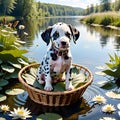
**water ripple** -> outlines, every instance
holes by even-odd
[[[93,97],[97,95],[102,95],[103,97],[104,91],[103,90],[98,87],[100,86],[96,86],[98,85],[93,83],[92,85],[88,87],[83,96],[84,98],[88,103],[91,102]]]

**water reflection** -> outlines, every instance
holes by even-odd
[[[85,27],[87,27],[87,32],[89,32],[93,35],[94,34],[97,36],[99,34],[100,45],[103,47],[105,47],[108,43],[111,39],[113,44],[113,45],[115,49],[115,50],[120,51],[120,35],[119,37],[120,33],[120,30],[116,30],[109,28],[98,26],[86,25],[84,24]]]
[[[83,24],[79,22],[80,17],[76,18],[72,17],[73,18],[67,17],[69,18],[65,17],[55,18],[57,17],[53,18],[49,18],[34,20],[36,19],[30,20],[20,20],[20,23],[18,24],[22,24],[26,26],[25,29],[25,30],[28,34],[28,39],[27,37],[25,47],[28,48],[32,46],[35,39],[40,37],[39,36],[40,32],[44,30],[49,26],[54,24],[58,22],[65,22],[69,24],[72,24],[74,26],[78,26],[78,23],[80,27],[83,27],[81,26],[86,27],[86,31],[92,35],[95,34],[96,37],[99,37],[100,44],[103,49],[111,40],[113,44],[115,50],[119,51],[120,49],[120,31],[118,30],[116,30],[112,29],[99,26],[94,26]],[[85,35],[87,35],[86,32]]]
[[[52,25],[57,22],[65,22],[71,24],[76,27],[80,32],[81,34],[79,40],[78,40],[76,45],[72,44],[71,46],[71,50],[73,57],[73,63],[76,63],[84,65],[88,67],[93,73],[93,75],[96,70],[95,71],[95,66],[103,65],[106,61],[107,58],[108,60],[108,54],[109,52],[113,52],[120,51],[120,31],[96,26],[98,27],[83,24],[79,22],[80,17],[78,18],[73,17],[69,18],[65,17],[62,17],[58,18],[48,18],[36,20],[22,20],[21,19],[20,24],[26,25],[25,30],[28,34],[28,38],[24,40],[26,41],[26,43],[23,47],[29,51],[26,55],[29,59],[29,57],[34,58],[35,61],[39,62],[42,58],[46,52],[47,48],[46,44],[43,42],[40,36],[42,31],[46,29],[49,25]],[[96,83],[102,79],[104,78],[102,78],[94,76],[94,82],[87,90],[84,94],[83,96],[77,103],[70,106],[64,107],[48,107],[36,104],[28,98],[28,100],[26,95],[12,96],[8,96],[7,100],[1,103],[2,104],[8,104],[11,108],[16,107],[22,105],[24,105],[30,109],[32,113],[37,114],[43,113],[46,112],[53,112],[58,113],[63,116],[65,120],[77,120],[78,118],[81,120],[97,120],[102,116],[109,116],[105,114],[103,114],[101,110],[100,112],[101,106],[92,106],[91,101],[94,96],[99,94],[106,97],[105,94],[104,96],[105,91],[99,88]],[[110,103],[115,105],[120,102],[119,101],[119,100],[108,99],[108,103]],[[15,86],[13,84],[7,87],[18,88],[22,88],[22,84],[15,84]],[[118,118],[119,120],[117,113],[115,114],[109,115],[111,116],[117,119]]]
[[[26,106],[30,109],[33,114],[37,115],[48,112],[49,114],[49,112],[52,113],[57,113],[61,115],[65,120],[77,120],[79,115],[81,114],[85,114],[91,109],[89,105],[86,103],[85,104],[85,100],[82,98],[76,103],[69,106],[61,107],[56,107],[44,106],[36,103],[32,101],[28,98],[28,99],[25,106]]]

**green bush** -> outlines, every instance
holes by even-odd
[[[28,60],[23,54],[24,54],[28,51],[27,50],[23,50],[19,49],[20,44],[20,40],[18,40],[17,33],[18,32],[9,27],[6,27],[2,25],[1,27],[0,25],[0,79],[1,77],[0,82],[4,80],[14,79],[18,78],[18,73],[21,68],[26,65],[28,65],[29,61]],[[1,83],[0,85],[1,87]]]
[[[106,26],[111,24],[111,18],[110,18],[106,16],[107,17],[103,17],[103,20],[102,18],[100,24]]]
[[[105,26],[110,25],[117,26],[115,27],[120,27],[120,18],[119,20],[120,16],[120,12],[106,12],[102,13],[98,13],[92,14],[81,19],[81,21],[85,22],[84,21],[87,23],[92,24],[94,23],[95,24],[100,24]]]

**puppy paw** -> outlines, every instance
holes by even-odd
[[[70,87],[65,90],[70,91],[74,89],[74,87]]]
[[[70,86],[66,86],[66,90],[69,91],[73,90],[74,88],[72,84],[68,85]]]
[[[38,82],[42,85],[46,82],[44,81],[39,79]]]
[[[52,85],[47,86],[49,85],[45,85],[44,90],[49,92],[53,90],[53,89]]]

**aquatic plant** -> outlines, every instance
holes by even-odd
[[[113,56],[109,54],[109,62],[106,63],[106,64],[108,68],[109,69],[107,69],[103,71],[101,72],[103,72],[107,75],[111,77],[113,77],[109,80],[115,81],[116,84],[119,88],[120,86],[120,73],[119,75],[120,71],[120,57],[115,53],[114,52],[114,56]]]
[[[119,20],[120,16],[120,13],[119,15],[120,12],[105,12],[103,13],[95,13],[87,16],[81,19],[81,21],[83,21],[88,24],[97,24],[105,26],[110,25],[118,27],[120,27],[120,18]]]
[[[5,112],[9,111],[9,106],[7,105],[1,105],[0,107],[0,111]]]
[[[37,117],[36,120],[63,120],[63,119],[59,114],[53,113],[44,113],[46,114],[42,114]]]
[[[106,103],[106,100],[103,96],[99,95],[95,95],[97,96],[93,97],[92,101],[99,104]]]
[[[115,105],[108,104],[102,107],[102,111],[106,113],[111,113],[115,111],[116,110],[114,106]]]
[[[98,120],[117,120],[115,118],[109,117],[103,117]]]
[[[31,118],[33,116],[29,115],[32,113],[26,108],[23,107],[19,108],[19,106],[16,110],[14,107],[14,111],[10,111],[10,112],[9,116],[14,117],[11,119],[23,119],[24,120],[28,118]]]
[[[28,51],[26,50],[18,48],[23,44],[22,41],[19,40],[17,33],[17,31],[9,26],[5,24],[6,23],[4,19],[4,26],[2,24],[0,27],[0,79],[1,77],[0,82],[0,89],[1,91],[3,87],[9,84],[9,80],[15,79],[14,80],[18,78],[18,73],[20,69],[24,66],[29,64],[28,58],[23,55],[24,54]],[[6,100],[7,97],[5,95],[1,94],[0,95],[0,101]],[[13,23],[14,27],[16,27],[18,22]]]

